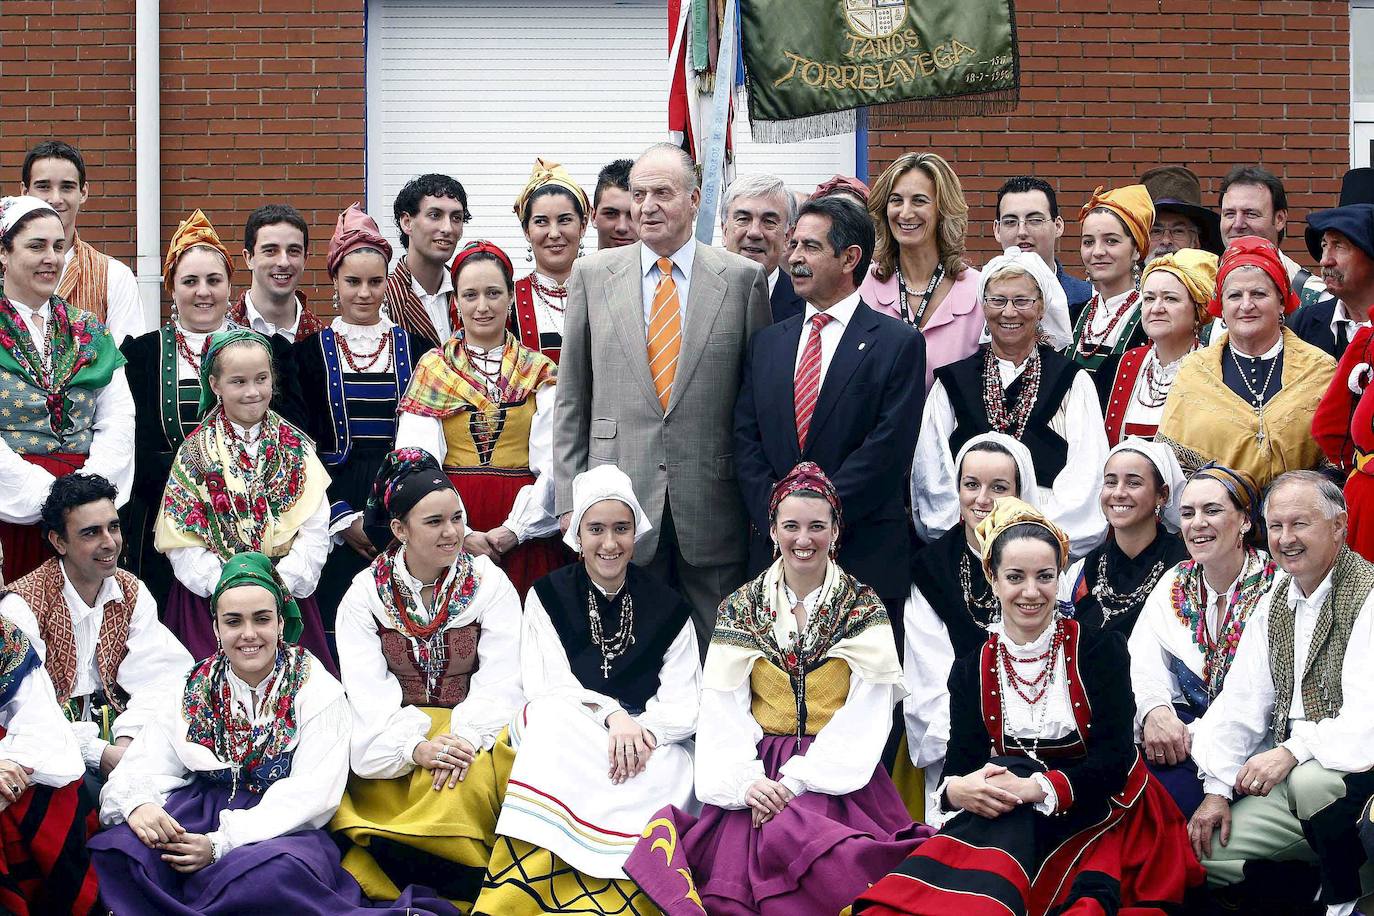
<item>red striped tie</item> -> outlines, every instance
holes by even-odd
[[[820,387],[822,362],[821,329],[834,318],[825,312],[819,312],[810,318],[811,330],[794,378],[794,400],[797,432],[800,449],[805,449],[810,426]]]

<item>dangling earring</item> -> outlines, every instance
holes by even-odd
[[[338,312],[340,309],[340,303],[338,293],[335,289],[332,299],[332,307],[333,311]]]
[[[780,546],[777,541],[773,541],[773,558],[775,561],[780,558]]]
[[[829,557],[833,560],[836,556],[838,547],[837,542],[832,541],[828,549],[828,553]]]
[[[532,244],[527,247],[527,253],[525,258],[526,262],[533,262],[534,258],[533,253]]]
[[[577,256],[580,257],[584,255],[585,251],[585,241],[579,241],[578,246],[577,252]]]
[[[1132,263],[1132,270],[1133,286],[1137,289],[1139,289],[1141,278],[1141,268],[1140,263],[1137,261]]]

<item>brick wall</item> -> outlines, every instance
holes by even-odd
[[[1302,242],[1302,220],[1308,211],[1334,205],[1349,161],[1349,0],[1016,0],[1022,71],[1021,104],[1008,116],[960,118],[931,129],[875,130],[870,133],[870,171],[874,177],[902,151],[932,150],[952,160],[971,205],[970,258],[980,264],[997,251],[990,227],[997,188],[1007,177],[1035,173],[1056,185],[1067,228],[1059,251],[1065,263],[1080,274],[1078,210],[1096,186],[1133,183],[1139,174],[1158,164],[1186,164],[1201,176],[1205,204],[1216,207],[1221,177],[1234,165],[1262,163],[1284,179],[1290,200],[1290,228],[1284,250],[1304,264],[1312,262]]]
[[[162,252],[178,220],[201,206],[233,252],[241,250],[247,213],[264,202],[287,200],[302,210],[311,225],[312,242],[305,287],[317,311],[328,311],[328,285],[322,263],[338,211],[363,196],[365,132],[363,0],[165,0],[161,3]],[[84,237],[132,265],[135,247],[133,0],[0,0],[0,187],[15,189],[24,151],[41,138],[60,137],[76,144],[87,158],[93,194],[79,224]],[[234,277],[236,292],[250,280],[239,262]]]

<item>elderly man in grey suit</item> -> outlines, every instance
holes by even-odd
[[[672,144],[656,144],[640,155],[630,174],[631,207],[641,240],[633,245],[600,251],[577,261],[569,281],[554,427],[555,506],[565,525],[572,504],[571,479],[590,466],[614,463],[627,473],[654,528],[637,546],[635,558],[678,588],[692,604],[703,649],[713,629],[719,603],[746,578],[748,522],[735,479],[732,414],[749,335],[770,322],[768,286],[758,263],[696,242],[691,234],[701,198],[691,158]]]

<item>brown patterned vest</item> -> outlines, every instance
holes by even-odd
[[[1367,597],[1374,588],[1374,566],[1348,548],[1343,548],[1337,558],[1331,575],[1332,585],[1319,611],[1301,680],[1301,696],[1305,719],[1315,722],[1338,715],[1343,703],[1342,664],[1353,625]],[[1269,614],[1268,631],[1271,673],[1275,688],[1272,728],[1276,744],[1287,739],[1289,730],[1288,713],[1294,692],[1295,610],[1287,603],[1291,576],[1275,587]]]
[[[59,558],[50,558],[32,572],[13,583],[12,590],[25,600],[37,620],[40,634],[46,646],[45,666],[50,674],[59,703],[66,703],[76,682],[78,659],[72,616],[63,596],[64,578]],[[128,651],[127,643],[131,621],[138,595],[138,578],[123,570],[116,570],[115,577],[121,593],[121,600],[109,602],[104,608],[96,648],[96,667],[109,702],[118,712],[124,709],[127,694],[117,687],[117,673]]]
[[[452,627],[444,631],[444,645],[446,652],[446,667],[431,693],[428,687],[425,674],[415,659],[410,640],[397,631],[378,624],[377,632],[388,668],[400,683],[403,692],[402,705],[449,707],[455,706],[466,698],[469,692],[471,676],[478,668],[477,650],[480,633],[480,624],[474,623],[463,627]]]

